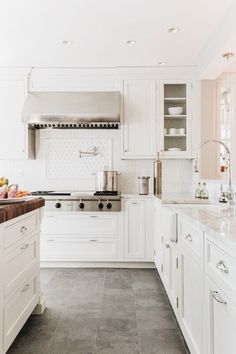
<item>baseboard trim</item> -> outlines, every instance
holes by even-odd
[[[151,269],[155,268],[155,266],[154,262],[56,262],[53,261],[49,262],[41,262],[40,267],[43,268],[138,268]]]

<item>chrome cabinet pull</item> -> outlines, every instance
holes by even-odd
[[[192,241],[192,236],[189,234],[187,234],[185,238],[187,241],[192,242],[193,240]]]
[[[216,267],[221,271],[226,274],[230,273],[229,272],[229,270],[226,264],[223,260],[221,260],[217,263]]]
[[[28,248],[29,247],[29,243],[24,244],[21,248],[21,250],[24,250]]]
[[[94,239],[90,239],[92,240],[89,240],[89,242],[99,242],[99,240]]]
[[[88,216],[91,218],[97,218],[99,216],[93,215]]]
[[[23,293],[29,289],[30,285],[28,284],[26,284],[21,291],[21,293]]]
[[[52,239],[48,239],[45,241],[50,242],[54,242],[56,240]]]
[[[23,233],[27,231],[27,227],[23,226],[20,228],[20,232]]]
[[[217,291],[212,291],[212,295],[215,300],[219,303],[226,305],[227,303],[227,302],[223,300]]]

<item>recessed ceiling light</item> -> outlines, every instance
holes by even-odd
[[[62,44],[66,46],[70,46],[74,43],[70,40],[64,40],[63,39]]]
[[[181,30],[177,27],[169,27],[167,31],[169,32],[167,33],[172,33],[170,34],[175,33],[176,33],[180,31]]]
[[[159,67],[160,66],[163,66],[167,64],[165,63],[167,62],[162,61],[158,62]]]
[[[126,43],[128,45],[135,45],[136,44],[136,40],[130,39],[131,40],[126,40],[125,44]]]
[[[232,59],[234,57],[234,53],[230,52],[226,52],[222,54],[222,57],[228,61],[229,63],[230,59]]]

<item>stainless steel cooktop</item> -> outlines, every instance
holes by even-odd
[[[43,197],[46,201],[45,206],[46,211],[53,211],[57,212],[61,211],[84,212],[119,212],[121,209],[121,198],[120,194],[116,195],[110,195],[104,194],[94,195],[94,192],[65,191],[37,191],[32,193],[32,195],[39,195]]]

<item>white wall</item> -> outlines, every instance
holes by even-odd
[[[121,160],[120,155],[120,130],[41,130],[37,132],[37,155],[35,160],[0,161],[0,175],[9,177],[10,183],[18,183],[20,188],[32,190],[67,190],[94,191],[94,176],[90,174],[93,170],[102,169],[106,166],[121,172],[119,183],[121,193],[138,193],[138,183],[137,176],[144,175],[153,176],[153,161],[149,160]],[[165,160],[163,163],[163,191],[171,193],[184,192],[192,192],[192,164],[191,160]],[[94,146],[98,146],[101,153],[96,157],[92,157],[80,159],[79,154],[79,149],[90,150]],[[150,180],[150,192],[153,191],[152,177]]]

